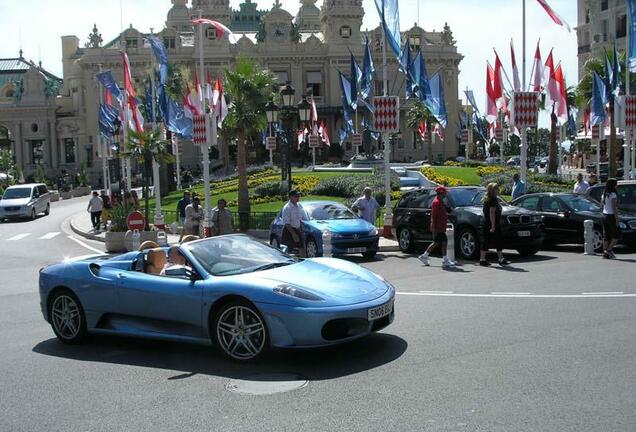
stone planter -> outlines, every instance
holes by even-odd
[[[108,252],[126,252],[125,239],[125,232],[113,232],[107,231],[105,234],[105,247]]]
[[[50,201],[52,202],[56,202],[60,200],[60,194],[56,191],[51,191],[50,194]]]
[[[65,200],[73,198],[73,194],[72,191],[67,191],[69,192],[62,192],[60,193],[60,197]]]
[[[83,187],[79,187],[73,190],[73,194],[75,197],[84,196],[91,194],[92,190],[93,189],[89,186],[81,186]]]
[[[157,231],[140,231],[140,238],[139,242],[140,244],[146,241],[152,241],[157,242]],[[133,247],[133,240],[132,238],[133,232],[129,230],[125,233],[124,239],[125,249],[129,251],[136,250]]]

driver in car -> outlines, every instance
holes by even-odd
[[[180,251],[178,246],[171,246],[168,251],[168,255],[166,263],[161,271],[160,275],[165,276],[183,276],[183,269],[191,270],[187,265],[186,259]]]

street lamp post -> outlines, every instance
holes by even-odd
[[[292,128],[293,124],[293,120],[296,108],[294,105],[295,90],[289,81],[284,85],[280,92],[282,102],[281,119],[283,120],[287,137],[287,144],[284,153],[281,148],[281,155],[285,154],[284,163],[281,162],[281,174],[283,182],[286,182],[287,186],[287,193],[291,190],[292,181],[291,164],[291,148],[293,140],[293,132]]]
[[[117,184],[118,186],[118,193],[124,195],[123,192],[124,192],[126,187],[126,183],[121,181],[121,177],[125,170],[124,162],[121,156],[121,150],[120,133],[122,124],[119,118],[117,116],[113,122],[113,142],[117,150],[117,157],[120,162],[120,175],[116,176],[119,180]],[[122,184],[124,191],[120,190],[122,189]]]
[[[298,111],[301,124],[301,128],[310,121],[311,115],[311,106],[304,95],[300,103],[298,103]],[[312,162],[315,167],[315,147],[312,147]],[[311,133],[314,131],[310,131],[310,135]]]
[[[266,116],[268,124],[269,130],[269,137],[275,136],[273,133],[273,124],[278,122],[279,112],[278,106],[272,101],[270,101],[265,105]],[[268,147],[270,160],[270,163],[273,167],[273,149],[270,147]],[[282,166],[281,169],[282,172]]]

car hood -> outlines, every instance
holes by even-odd
[[[2,199],[0,202],[0,206],[22,206],[28,204],[31,200],[31,198],[16,198],[12,199]]]
[[[333,233],[344,234],[367,234],[375,227],[363,219],[340,219],[338,220],[312,220],[304,223],[308,226],[320,231],[327,229]]]
[[[349,304],[370,301],[380,297],[386,293],[389,288],[388,284],[378,276],[362,267],[344,260],[329,258],[316,258],[305,260],[295,264],[252,274],[252,276],[259,279],[262,283],[273,287],[280,284],[289,284],[306,289],[324,298],[339,303],[345,302]]]

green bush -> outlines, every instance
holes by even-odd
[[[311,193],[315,195],[333,196],[345,198],[349,198],[352,203],[354,199],[361,196],[365,187],[369,187],[373,190],[373,195],[380,205],[383,205],[385,201],[384,186],[384,172],[381,170],[376,170],[373,174],[366,176],[365,175],[359,176],[344,175],[321,180]],[[391,180],[391,191],[399,191],[399,178],[393,173]]]
[[[544,174],[530,174],[529,172],[526,188],[526,193],[551,192],[569,192],[572,188],[571,182],[562,181],[558,177]],[[513,182],[510,173],[497,173],[488,175],[482,177],[482,185],[485,186],[492,182],[499,184],[501,195],[511,195]]]
[[[280,197],[282,192],[281,183],[280,181],[270,181],[265,183],[264,183],[255,187],[253,192],[256,197],[262,197],[273,196]]]

